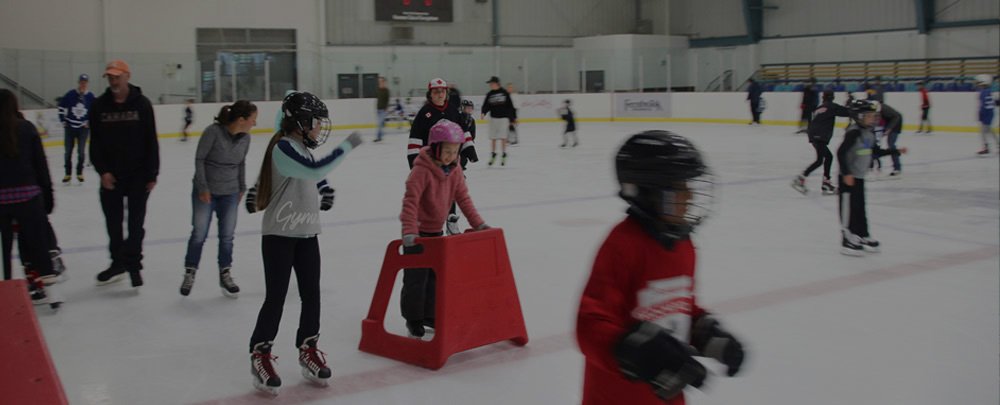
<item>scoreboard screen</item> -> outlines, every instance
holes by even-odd
[[[417,22],[453,22],[453,0],[375,0],[375,21]]]

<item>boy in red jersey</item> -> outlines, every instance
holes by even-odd
[[[687,139],[667,131],[648,131],[633,136],[621,147],[616,158],[616,169],[621,188],[620,196],[630,204],[627,217],[613,229],[598,252],[591,275],[582,296],[577,322],[577,340],[586,359],[583,404],[684,404],[683,389],[688,386],[700,387],[707,376],[706,369],[694,356],[710,357],[726,365],[729,377],[738,373],[744,357],[743,346],[706,311],[697,305],[694,292],[695,253],[689,234],[707,216],[712,190],[711,176],[698,151]]]

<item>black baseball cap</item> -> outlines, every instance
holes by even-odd
[[[501,82],[499,78],[497,76],[493,76],[485,83],[497,83],[499,84]]]

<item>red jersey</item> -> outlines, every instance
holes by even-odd
[[[613,354],[614,347],[623,337],[627,330],[640,321],[650,321],[668,330],[681,342],[689,342],[689,331],[692,317],[703,314],[704,310],[697,306],[694,291],[695,250],[690,240],[677,241],[673,249],[669,251],[645,232],[637,220],[628,217],[613,229],[598,252],[590,278],[583,293],[577,319],[577,339],[586,360],[584,381],[583,404],[665,404],[655,394],[651,386],[643,381],[630,381],[624,377]],[[667,403],[671,405],[684,405],[682,393]]]
[[[930,108],[929,98],[927,88],[922,88],[924,89],[920,89],[922,103],[921,104],[921,108],[923,109]]]

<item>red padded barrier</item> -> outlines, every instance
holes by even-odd
[[[27,292],[27,283],[23,280],[0,281],[0,340],[0,346],[4,351],[4,359],[0,363],[0,404],[67,404],[68,402],[45,342],[31,301]]]
[[[452,354],[506,340],[522,346],[527,343],[528,338],[502,230],[496,227],[486,230],[445,237],[419,238],[418,242],[424,246],[423,253],[408,255],[400,254],[401,240],[392,241],[388,246],[367,318],[362,321],[362,334],[359,350],[435,370],[441,368]],[[432,268],[436,276],[435,332],[431,341],[425,341],[388,333],[384,327],[384,320],[397,273],[404,268]]]

